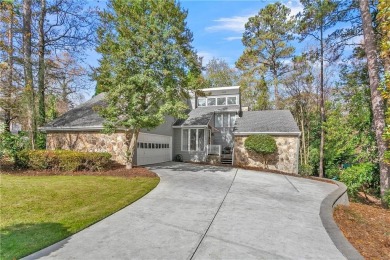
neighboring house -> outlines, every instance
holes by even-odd
[[[15,120],[11,122],[10,127],[10,132],[14,134],[18,134],[21,131],[22,127],[20,123],[15,122]],[[5,116],[4,112],[0,107],[0,133],[4,130],[5,126]]]
[[[139,136],[137,149],[134,159],[136,164],[141,165],[150,164],[179,159],[186,161],[220,163],[267,168],[293,173],[298,173],[299,138],[300,132],[290,112],[286,110],[247,111],[241,107],[240,92],[239,86],[203,89],[205,96],[200,97],[194,96],[188,101],[190,111],[186,120],[180,119],[176,120],[168,116],[164,124],[150,131],[142,129]],[[70,111],[40,129],[47,132],[47,149],[71,149],[85,151],[106,151],[111,153],[116,161],[124,164],[124,133],[119,131],[111,135],[101,133],[104,120],[97,113],[95,107],[104,105],[104,94],[99,94],[89,101]],[[252,134],[268,134],[274,136],[278,147],[277,153],[264,165],[262,158],[246,151],[244,144],[246,137]]]

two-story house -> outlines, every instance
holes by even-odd
[[[137,149],[134,160],[136,164],[143,165],[175,160],[232,164],[240,166],[249,166],[273,169],[297,174],[298,168],[299,140],[300,133],[292,114],[287,110],[277,110],[247,111],[247,108],[241,106],[240,87],[236,86],[202,89],[204,95],[200,96],[193,95],[188,101],[189,109],[188,118],[184,120],[167,117],[165,123],[152,130],[142,129],[138,140]],[[124,163],[124,135],[122,131],[109,135],[102,133],[104,119],[100,117],[93,107],[104,104],[104,92],[80,106],[67,112],[41,129],[47,133],[47,149],[71,149],[83,151],[106,151],[112,154],[114,160]],[[245,139],[251,134],[268,134],[275,138],[278,150],[273,159],[265,166],[263,161],[246,150],[244,146]]]

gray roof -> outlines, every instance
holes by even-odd
[[[240,110],[238,105],[233,105],[231,106],[217,106],[199,107],[190,111],[188,115],[188,118],[184,120],[182,119],[177,120],[174,124],[174,126],[207,126],[214,112],[231,111],[236,111]]]
[[[100,93],[102,94],[97,95],[90,100],[75,108],[70,110],[56,119],[52,121],[45,125],[42,129],[55,128],[74,128],[83,127],[87,128],[89,127],[102,128],[104,119],[100,116],[96,110],[99,107],[104,106],[104,99],[105,93]]]
[[[263,110],[261,111],[244,111],[242,117],[237,119],[234,132],[237,133],[279,133],[281,134],[286,133],[286,134],[290,133],[299,134],[300,131],[290,111],[288,110]]]

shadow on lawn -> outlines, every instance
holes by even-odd
[[[71,234],[66,227],[59,223],[26,223],[22,224],[17,224],[0,229],[1,243],[1,248],[0,259],[18,259],[24,256],[28,255],[59,241],[71,235]]]

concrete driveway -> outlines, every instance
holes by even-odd
[[[47,259],[345,259],[337,249],[324,229],[319,214],[321,201],[338,186],[332,184],[287,176],[225,167],[217,167],[178,163],[167,163],[149,167],[161,177],[161,182],[154,190],[138,201],[111,216],[63,241],[29,256],[29,260],[38,258]]]

